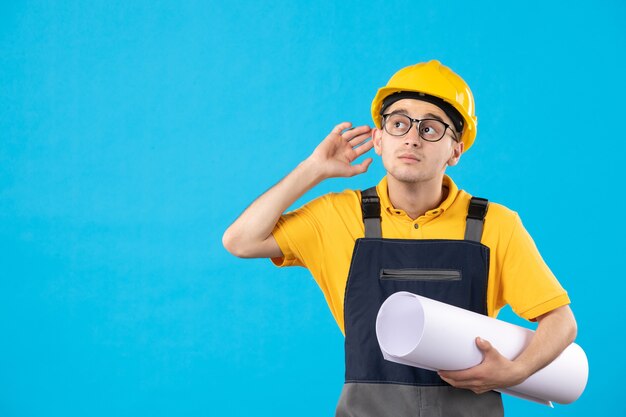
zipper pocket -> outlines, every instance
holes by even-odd
[[[380,274],[380,280],[393,280],[416,281],[456,281],[461,280],[461,270],[423,269],[381,269]]]

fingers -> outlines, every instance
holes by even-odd
[[[455,383],[454,380],[449,378],[445,377],[439,373],[439,377],[443,380],[449,384],[454,386]]]
[[[337,135],[341,137],[344,141],[349,142],[353,147],[357,146],[363,142],[371,136],[371,128],[367,125],[359,126],[355,128],[351,128],[352,125],[351,122],[342,122],[334,127],[331,132],[331,135]]]
[[[355,154],[350,158],[353,160],[370,150],[373,146],[373,142],[366,142],[371,136],[372,129],[367,125],[359,126],[354,128],[350,128],[351,124],[350,122],[342,122],[334,127],[330,135],[338,135],[353,148]]]
[[[366,172],[370,164],[371,164],[373,160],[372,158],[368,158],[366,159],[360,163],[352,166],[352,176],[360,174]]]
[[[360,137],[364,136],[365,138],[369,136],[371,132],[371,128],[367,125],[363,125],[352,129],[347,130],[343,132],[342,137],[347,141],[351,141]]]
[[[345,141],[350,141],[359,135],[364,134],[371,132],[371,128],[367,125],[359,126],[355,128],[352,128],[352,122],[342,122],[334,127],[331,132],[332,134],[336,134],[341,136]]]
[[[467,389],[472,391],[477,394],[480,394],[488,391],[492,389],[484,384],[482,380],[473,378],[465,380],[449,378],[439,375],[443,380],[454,387],[458,388]]]
[[[368,132],[357,136],[349,140],[348,143],[353,147],[354,147],[358,146],[369,138],[371,137],[371,133]]]
[[[469,368],[471,369],[460,371],[439,371],[438,373],[440,377],[450,383],[449,380],[456,381],[467,381],[472,380],[476,378],[476,373],[475,368]]]
[[[346,131],[341,135],[343,139],[349,142],[355,152],[354,159],[357,157],[362,155],[368,151],[373,147],[373,142],[365,142],[371,135],[371,129],[368,125],[363,125]]]
[[[457,388],[469,389],[478,394],[500,387],[504,387],[514,385],[512,375],[511,366],[503,356],[488,341],[478,337],[475,340],[476,345],[483,355],[483,361],[478,365],[464,370],[456,371],[439,371],[438,374],[444,381]]]
[[[460,381],[456,379],[448,378],[440,375],[441,379],[452,386],[458,388],[468,389],[477,388],[473,386],[473,380],[469,381]]]
[[[332,133],[338,134],[340,135],[342,131],[351,127],[352,126],[351,122],[343,122],[337,125],[332,129]]]
[[[372,149],[374,145],[373,141],[369,141],[361,144],[355,148],[354,149],[355,155],[355,159],[360,156]]]

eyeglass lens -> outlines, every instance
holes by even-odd
[[[384,129],[390,134],[394,136],[401,136],[407,133],[411,129],[413,122],[408,116],[401,114],[390,114],[385,119]],[[427,141],[437,141],[442,138],[446,130],[446,126],[443,122],[433,119],[423,119],[418,126],[420,137]]]

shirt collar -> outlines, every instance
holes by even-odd
[[[448,189],[448,194],[444,201],[437,207],[426,212],[426,215],[441,214],[451,206],[459,193],[459,189],[452,179],[448,176],[444,174],[443,181],[443,187]],[[381,207],[386,210],[391,214],[398,214],[399,209],[393,207],[390,201],[388,193],[388,185],[387,176],[384,176],[378,184],[376,188],[380,201]]]

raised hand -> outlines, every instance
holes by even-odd
[[[343,122],[334,127],[330,133],[317,147],[308,159],[315,164],[322,178],[343,177],[349,177],[366,172],[373,159],[368,158],[358,164],[352,165],[352,162],[360,156],[369,151],[373,146],[373,141],[366,141],[371,135],[371,129],[368,125],[361,126],[351,129],[352,124],[349,122]]]
[[[368,151],[373,147],[373,141],[367,141],[371,134],[371,128],[365,125],[350,130],[351,123],[345,122],[336,126],[331,132],[317,147],[314,152],[284,178],[254,201],[225,232],[223,238],[224,247],[235,256],[247,258],[256,257],[282,257],[281,249],[271,233],[282,213],[308,190],[326,178],[337,177],[349,177],[365,172],[372,161],[370,157],[358,164],[352,165],[354,160]]]

